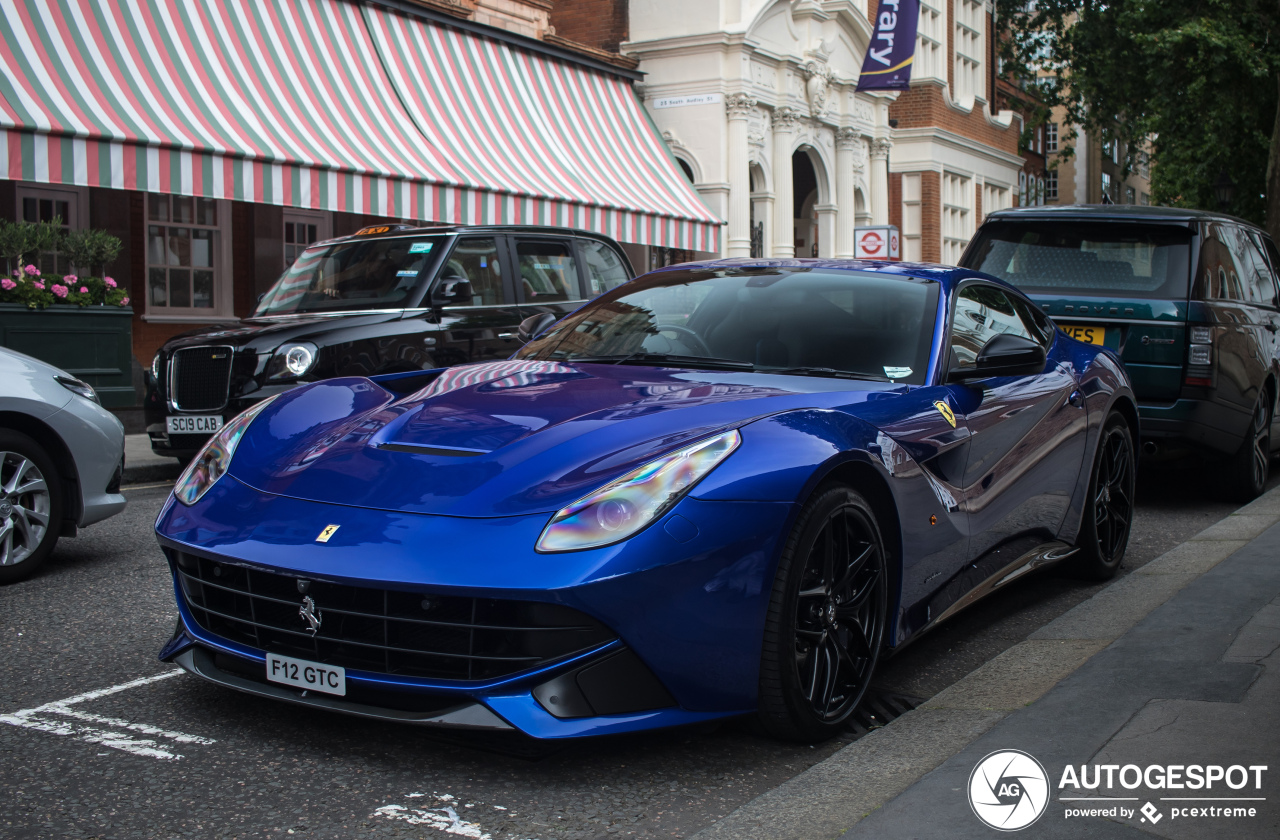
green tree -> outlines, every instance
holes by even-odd
[[[88,275],[101,276],[105,273],[105,266],[117,257],[122,246],[120,239],[102,230],[87,229],[70,231],[64,236],[60,249],[61,253],[66,256],[73,268],[84,272]]]
[[[999,48],[1006,67],[1044,106],[1039,119],[1053,106],[1065,106],[1070,124],[1122,142],[1132,151],[1151,141],[1153,202],[1160,204],[1218,209],[1212,184],[1224,170],[1238,185],[1229,212],[1266,225],[1274,237],[1280,236],[1280,2],[1247,0],[998,0]]]

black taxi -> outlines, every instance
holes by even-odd
[[[437,226],[379,225],[309,247],[263,296],[253,314],[236,325],[203,327],[170,339],[155,356],[149,372],[145,408],[147,428],[153,452],[188,461],[224,423],[254,403],[302,383],[339,376],[362,376],[425,369],[506,358],[519,348],[519,323],[536,315],[544,325],[577,308],[586,300],[633,278],[632,267],[622,249],[610,238],[585,231],[531,226]]]

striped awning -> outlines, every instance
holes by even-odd
[[[564,225],[594,230],[628,242],[707,251],[718,251],[720,222],[707,210],[679,170],[625,78],[443,20],[350,0],[8,0],[0,4],[0,168],[10,179],[175,193],[451,223]]]

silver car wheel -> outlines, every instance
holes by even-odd
[[[35,463],[20,453],[0,450],[0,566],[16,565],[30,557],[41,545],[50,524],[52,500],[47,482]]]

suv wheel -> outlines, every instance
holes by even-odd
[[[1232,459],[1226,475],[1225,494],[1234,501],[1247,502],[1257,498],[1264,490],[1269,477],[1271,409],[1270,392],[1264,389],[1254,409],[1249,427],[1238,451]]]

